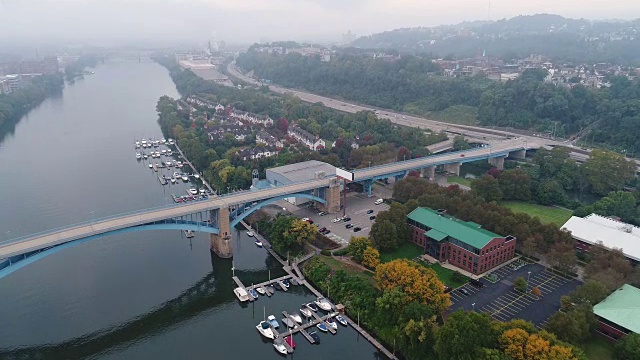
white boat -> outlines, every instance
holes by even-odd
[[[300,309],[300,312],[307,318],[312,316],[312,312],[311,311],[306,305],[307,304],[303,304]]]
[[[186,174],[182,174],[182,176],[181,177],[184,182],[188,182],[189,180],[187,175]]]
[[[200,188],[199,191],[200,195],[204,195],[206,194],[206,190],[204,188]]]
[[[196,173],[193,175],[195,179],[199,179],[200,177],[201,176],[197,173]]]
[[[348,325],[347,320],[343,317],[340,315],[338,315],[337,314],[336,319],[341,325],[346,326]]]
[[[172,156],[172,150],[169,149],[167,152],[167,156]]]
[[[246,234],[247,236],[252,237],[254,236],[254,233],[250,231],[247,231]]]
[[[153,168],[153,164],[148,164],[148,166],[151,170]]]
[[[141,146],[139,141],[137,141],[135,142],[135,146],[136,150],[138,148],[140,148],[140,146]]]
[[[142,155],[139,153],[136,154],[136,159],[139,160],[143,159],[142,158]]]
[[[306,306],[308,309],[314,312],[317,312],[318,308],[318,306],[312,302],[308,303],[307,302]]]
[[[255,240],[255,244],[259,247],[263,247],[263,244],[260,240],[256,239]]]
[[[261,321],[256,327],[259,332],[264,336],[269,339],[274,339],[274,334],[271,328],[269,323],[265,321]]]
[[[146,154],[144,154],[143,157],[144,159],[148,159],[148,155]]]
[[[175,179],[179,179],[181,178],[181,174],[177,172],[175,172],[174,171],[173,176]]]
[[[187,238],[193,238],[195,236],[193,231],[191,230],[184,230],[184,233]]]
[[[164,150],[161,150],[161,154],[164,155],[166,155],[166,149],[162,149]]]
[[[295,323],[291,318],[288,317],[286,317],[281,320],[285,326],[287,326],[288,328],[292,328],[297,325]]]
[[[323,332],[327,332],[328,330],[327,326],[323,323],[321,322],[316,325],[317,328]]]
[[[300,324],[302,324],[302,319],[300,315],[296,312],[289,314],[291,318],[295,321]]]
[[[240,287],[234,289],[234,293],[241,302],[244,302],[249,300],[249,295],[245,289]]]
[[[281,353],[279,354],[287,355],[287,349],[285,345],[283,340],[280,338],[276,338],[274,341],[273,345],[277,352]]]
[[[257,287],[255,290],[261,295],[265,295],[266,293],[263,287]]]
[[[163,144],[167,142],[168,141],[164,138],[161,138],[160,142],[161,140],[161,144],[162,142]]]
[[[331,317],[326,320],[326,323],[334,329],[337,330],[338,326],[337,323],[334,318]]]
[[[331,305],[329,301],[326,298],[322,297],[318,297],[314,302],[319,308],[325,311],[331,311]]]
[[[276,319],[274,315],[269,315],[267,318],[268,321],[271,326],[276,329],[279,327],[279,324]]]
[[[189,190],[189,193],[193,195],[197,195],[198,193],[197,189],[195,187],[191,187]]]
[[[172,184],[175,184],[176,183],[176,179],[175,178],[171,178],[170,180]]]

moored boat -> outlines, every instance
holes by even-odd
[[[326,325],[322,322],[316,325],[317,328],[323,332],[328,332],[328,329]]]
[[[283,279],[282,282],[286,288],[289,288],[290,287],[290,283],[288,279]]]
[[[274,339],[274,334],[271,328],[269,323],[265,321],[261,321],[256,327],[259,332],[264,336],[269,339]]]
[[[338,326],[337,327],[337,323],[334,318],[330,317],[326,320],[326,321],[328,325],[332,327],[333,329],[337,330]]]
[[[310,309],[306,307],[306,304],[303,304],[300,309],[301,314],[307,318],[312,316],[312,313]]]
[[[256,246],[261,247],[263,247],[263,244],[260,240],[256,239],[255,238],[255,242]]]
[[[307,303],[306,306],[309,309],[315,312],[317,312],[318,308],[315,303],[309,302],[311,303]]]
[[[247,231],[246,234],[247,236],[252,237],[254,236],[254,233],[250,231]]]
[[[186,174],[182,174],[181,177],[184,182],[188,182],[189,180],[187,175]]]
[[[280,338],[275,338],[274,341],[273,345],[277,352],[278,352],[281,354],[286,355],[287,353],[287,349],[285,345],[283,340]]]
[[[170,180],[172,184],[175,184],[176,183],[176,179],[175,178],[171,178]]]
[[[341,315],[337,315],[335,318],[341,325],[346,326],[348,325],[347,320]]]
[[[325,311],[330,311],[331,309],[331,305],[329,301],[325,298],[323,297],[318,297],[314,302],[319,308]]]
[[[153,168],[153,164],[149,164],[148,166],[151,170]]]
[[[197,189],[195,187],[191,187],[189,190],[189,193],[193,195],[197,195],[198,193]]]
[[[261,295],[265,295],[266,293],[266,292],[263,287],[259,287],[255,290]]]
[[[289,317],[285,317],[280,321],[282,321],[284,325],[290,328],[293,328],[295,326],[295,322],[290,318]]]
[[[289,335],[285,337],[284,340],[292,349],[294,349],[296,348],[296,344],[292,336],[293,335]]]
[[[245,289],[240,287],[234,289],[234,293],[241,302],[244,302],[249,300],[249,295]]]
[[[313,331],[314,332],[309,332],[309,334],[314,341],[315,344],[319,344],[321,340],[317,332]]]
[[[255,289],[251,289],[250,291],[249,289],[249,294],[255,298],[258,298],[258,293]]]
[[[302,320],[301,315],[296,312],[294,312],[290,314],[290,317],[295,321],[300,324],[302,324]]]
[[[271,326],[276,329],[279,328],[279,324],[276,319],[274,315],[269,315],[267,318],[268,321]]]

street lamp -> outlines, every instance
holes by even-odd
[[[476,305],[475,301],[474,303],[472,303],[473,310],[475,313],[475,303]]]
[[[526,291],[528,294],[529,280],[530,276],[531,272],[532,271],[528,271],[528,274],[526,287]]]

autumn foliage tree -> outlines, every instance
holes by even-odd
[[[428,269],[406,259],[398,259],[381,265],[377,266],[375,279],[380,289],[384,291],[390,289],[399,288],[408,295],[409,302],[415,300],[420,302],[430,304],[437,312],[442,312],[452,305],[448,294],[444,293],[444,285],[438,278],[436,273],[432,269]]]
[[[359,263],[363,263],[364,255],[366,249],[373,246],[373,242],[369,238],[361,236],[362,237],[352,237],[347,248],[353,260]]]
[[[375,269],[380,263],[380,255],[378,251],[378,250],[371,246],[369,246],[364,250],[362,264],[367,267]]]

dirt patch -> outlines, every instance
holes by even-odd
[[[318,234],[315,239],[311,242],[312,245],[322,250],[332,250],[336,249],[340,247],[340,245],[329,238],[321,234]]]

